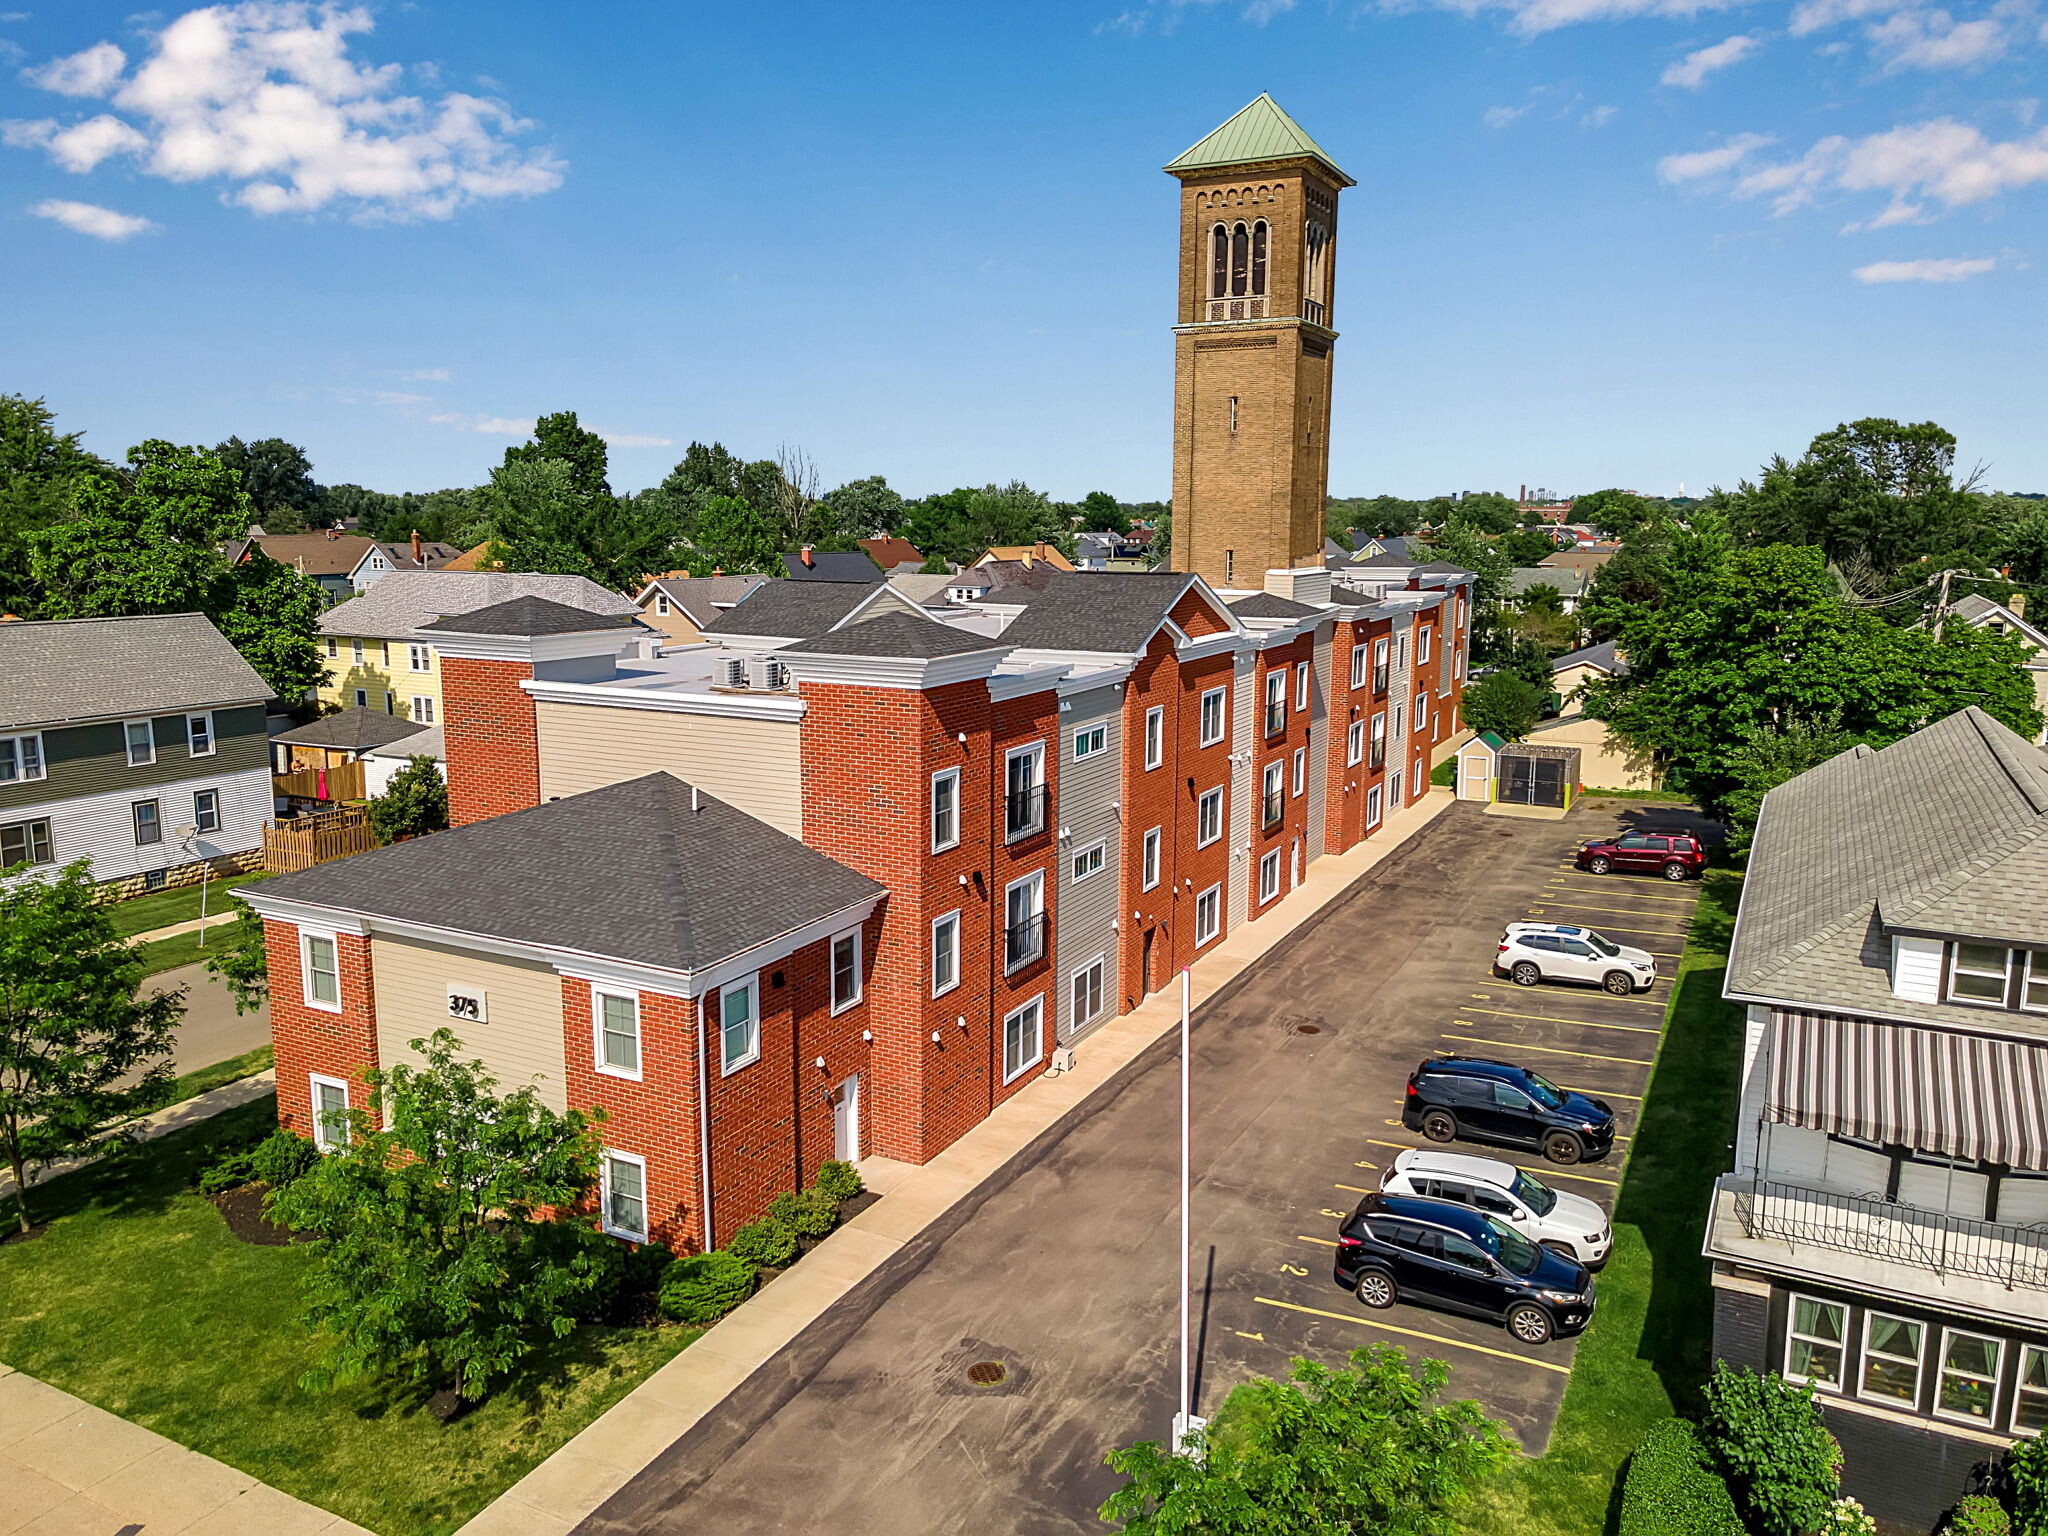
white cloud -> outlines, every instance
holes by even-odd
[[[524,438],[530,436],[535,427],[536,417],[513,418],[469,415],[462,413],[445,413],[428,416],[430,422],[486,435]]]
[[[1661,180],[1673,184],[1704,179],[1731,171],[1756,150],[1774,142],[1769,136],[1744,132],[1715,149],[1667,155],[1658,161],[1657,170]]]
[[[1486,127],[1493,129],[1499,129],[1510,125],[1529,111],[1534,103],[1528,103],[1518,107],[1496,106],[1488,109],[1483,115],[1483,121]]]
[[[395,391],[371,391],[368,398],[374,403],[387,406],[401,406],[428,403],[432,397],[424,394]]]
[[[1937,9],[1900,11],[1866,30],[1874,51],[1888,70],[1964,68],[1993,60],[2003,54],[2009,41],[2002,22],[1987,17],[1958,24],[1947,10]]]
[[[151,53],[129,72],[121,50],[105,43],[28,73],[32,82],[65,94],[106,97],[124,116],[107,115],[33,139],[66,169],[87,170],[111,153],[132,153],[146,172],[178,183],[217,179],[229,184],[226,200],[262,213],[309,212],[337,205],[364,219],[446,218],[474,201],[541,194],[561,184],[564,166],[552,153],[515,142],[530,126],[501,101],[455,91],[431,100],[400,93],[403,66],[361,64],[348,57],[350,35],[371,31],[369,11],[285,0],[248,0],[186,12],[154,36]],[[23,132],[10,132],[7,143],[22,144]]]
[[[1855,269],[1852,274],[1859,282],[1866,284],[1885,284],[1910,282],[1933,283],[1954,283],[1992,271],[1998,265],[1995,258],[1966,259],[1962,258],[1926,258],[1906,261],[1881,261]]]
[[[1802,0],[1793,7],[1788,29],[1795,36],[1803,36],[1848,21],[1886,14],[1907,7],[1913,0]]]
[[[1890,205],[1870,227],[1918,221],[1922,211],[1912,200],[1923,197],[1955,209],[2048,180],[2048,128],[2007,142],[1989,140],[1977,129],[1949,118],[1902,127],[1856,140],[1834,135],[1819,141],[1797,160],[1752,171],[1738,180],[1733,193],[1740,198],[1772,196],[1774,213],[1786,214],[1814,200],[1824,190],[1889,193]]]
[[[412,381],[429,382],[449,382],[453,376],[448,368],[427,368],[401,372],[399,377]]]
[[[1612,105],[1602,105],[1591,110],[1580,119],[1583,126],[1603,127],[1614,118],[1619,109]]]
[[[1510,31],[1525,36],[1534,36],[1575,24],[1653,17],[1688,18],[1707,12],[1733,8],[1743,0],[1420,0],[1435,7],[1466,15],[1503,14]],[[1403,10],[1418,0],[1379,0],[1382,9]]]
[[[670,447],[674,441],[671,437],[647,434],[619,433],[595,428],[609,447],[629,448]]]
[[[1699,89],[1710,74],[1733,65],[1752,54],[1762,45],[1759,37],[1739,33],[1721,42],[1695,51],[1667,67],[1661,75],[1661,83],[1689,89]]]
[[[33,204],[28,211],[36,216],[53,220],[76,232],[111,242],[120,242],[142,233],[154,231],[159,227],[148,219],[124,214],[101,206],[73,201],[50,199]]]

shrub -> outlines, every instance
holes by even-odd
[[[1673,1417],[1652,1427],[1630,1459],[1623,1488],[1619,1536],[1743,1536],[1743,1528],[1726,1484],[1713,1467],[1690,1422]]]
[[[1728,1482],[1748,1525],[1760,1536],[1799,1536],[1823,1527],[1831,1518],[1839,1489],[1842,1450],[1824,1426],[1811,1383],[1795,1389],[1775,1373],[1763,1376],[1720,1364],[1705,1387],[1706,1410],[1699,1425],[1700,1437]]]
[[[815,1188],[800,1193],[784,1192],[770,1202],[768,1218],[786,1227],[799,1237],[815,1239],[829,1234],[837,1220],[837,1202],[825,1197]]]
[[[687,1324],[709,1324],[741,1303],[751,1292],[755,1282],[755,1268],[728,1252],[716,1251],[674,1259],[662,1276],[659,1291],[659,1308],[664,1315]]]
[[[657,1292],[666,1271],[675,1261],[675,1256],[667,1246],[656,1241],[631,1247],[625,1254],[618,1290],[624,1294],[639,1295]]]
[[[812,1188],[836,1204],[849,1200],[863,1192],[864,1184],[858,1172],[851,1163],[837,1160],[828,1160],[821,1167]]]
[[[796,1234],[787,1226],[769,1217],[746,1224],[733,1233],[727,1244],[727,1250],[735,1257],[752,1266],[778,1268],[785,1266],[794,1258],[797,1246]]]
[[[1841,1497],[1834,1500],[1828,1513],[1815,1536],[1875,1536],[1876,1523],[1874,1518],[1866,1513],[1859,1501],[1852,1498]]]
[[[320,1153],[309,1140],[280,1128],[259,1144],[248,1156],[255,1177],[275,1190],[287,1187],[312,1169],[320,1160]]]
[[[2010,1536],[2013,1529],[2011,1520],[2004,1508],[1995,1499],[1983,1494],[1969,1495],[1959,1501],[1943,1528],[1945,1536]]]
[[[199,1177],[199,1190],[204,1195],[211,1196],[225,1193],[254,1181],[257,1177],[251,1152],[245,1150],[232,1152],[221,1157],[202,1171]]]

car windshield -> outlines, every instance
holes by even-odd
[[[1564,1101],[1564,1091],[1531,1070],[1525,1074],[1529,1092],[1547,1108],[1556,1110]]]
[[[1602,955],[1612,959],[1620,953],[1619,947],[1598,933],[1590,930],[1584,930],[1581,936]]]
[[[1557,1194],[1528,1173],[1518,1170],[1512,1192],[1538,1216],[1548,1215],[1557,1203]]]
[[[1482,1246],[1511,1272],[1520,1276],[1530,1275],[1539,1264],[1542,1251],[1537,1245],[1494,1218],[1487,1217],[1486,1232],[1479,1240]]]

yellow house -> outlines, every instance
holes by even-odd
[[[439,655],[432,645],[413,638],[417,628],[435,619],[470,612],[521,596],[534,596],[601,614],[635,614],[635,603],[580,576],[444,570],[389,572],[362,594],[327,610],[319,619],[328,673],[317,694],[321,704],[336,709],[360,708],[405,717],[426,727],[441,723]]]

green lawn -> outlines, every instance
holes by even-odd
[[[239,1055],[173,1078],[167,1085],[161,1098],[161,1106],[176,1104],[268,1069],[274,1064],[274,1047],[265,1045]]]
[[[1709,871],[1691,936],[1680,963],[1664,1041],[1648,1088],[1615,1208],[1616,1248],[1600,1277],[1598,1317],[1582,1341],[1547,1455],[1520,1461],[1479,1497],[1464,1526],[1476,1536],[1597,1536],[1609,1528],[1619,1471],[1647,1427],[1674,1412],[1691,1409],[1709,1366],[1712,1306],[1707,1263],[1699,1254],[1713,1180],[1725,1164],[1737,1103],[1742,1011],[1719,997],[1740,881],[1732,872]]]
[[[172,969],[197,963],[207,958],[212,949],[201,945],[202,935],[215,947],[227,936],[224,926],[203,932],[196,931],[144,943],[136,947],[141,951],[145,967],[145,976],[153,976]]]
[[[118,935],[125,937],[200,917],[201,888],[195,885],[151,894],[112,904],[108,909]],[[237,887],[264,877],[258,872],[213,880],[205,891],[208,916],[234,910],[229,893]]]
[[[306,1394],[295,1383],[319,1353],[316,1341],[298,1321],[298,1281],[311,1259],[306,1249],[248,1246],[230,1236],[219,1214],[187,1185],[219,1140],[274,1122],[275,1101],[269,1097],[138,1149],[118,1163],[65,1176],[31,1193],[37,1219],[55,1219],[41,1238],[0,1248],[0,1360],[386,1536],[450,1532],[697,1336],[692,1330],[584,1329],[548,1351],[521,1380],[452,1425],[441,1426],[402,1390],[362,1381],[328,1394]]]

